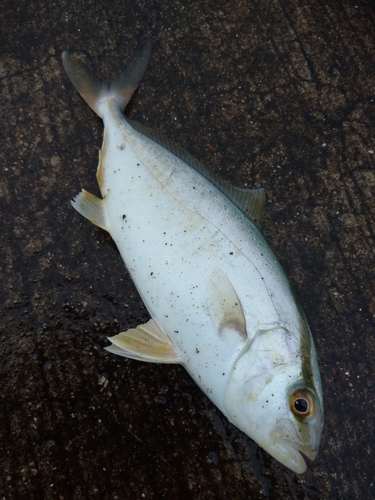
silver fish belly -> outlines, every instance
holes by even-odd
[[[260,223],[264,202],[264,190],[245,190],[231,186],[211,172],[181,148],[160,134],[128,120],[123,112],[146,70],[152,45],[146,40],[112,85],[105,84],[95,77],[88,68],[68,53],[63,53],[63,63],[69,77],[87,103],[104,121],[104,137],[97,174],[102,200],[84,190],[71,201],[75,209],[92,222],[110,233],[151,316],[149,322],[110,338],[113,345],[107,348],[110,352],[141,361],[182,364],[205,393],[229,420],[283,464],[299,474],[307,469],[302,453],[312,460],[317,456],[323,425],[323,399],[320,377],[313,340],[305,316],[284,272],[260,231]]]

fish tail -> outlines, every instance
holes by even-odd
[[[151,40],[147,37],[137,48],[133,56],[114,81],[110,83],[101,80],[83,63],[65,50],[62,56],[64,68],[69,78],[87,104],[102,118],[102,105],[109,99],[114,98],[119,108],[124,110],[138,86],[146,70],[151,54]]]

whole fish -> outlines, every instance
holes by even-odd
[[[323,425],[323,401],[321,383],[314,344],[304,313],[284,272],[259,229],[265,199],[263,190],[247,190],[233,187],[208,170],[184,150],[162,135],[126,118],[123,112],[145,72],[151,53],[151,42],[146,40],[113,83],[103,83],[81,62],[67,52],[63,53],[63,64],[70,79],[86,102],[104,120],[104,135],[97,173],[102,200],[84,190],[72,200],[73,207],[87,219],[110,233],[151,316],[151,321],[110,338],[112,345],[107,351],[141,361],[182,364],[200,387],[228,419],[280,462],[297,473],[303,473],[307,468],[302,454],[314,460],[319,447]]]

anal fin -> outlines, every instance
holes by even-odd
[[[82,215],[96,225],[107,231],[111,230],[110,229],[110,225],[107,217],[105,205],[104,200],[100,199],[94,195],[83,189],[78,195],[76,195],[71,202],[72,206]]]
[[[151,319],[145,324],[140,325],[134,329],[130,329],[126,332],[122,332],[115,336],[107,338],[114,344],[105,349],[112,353],[129,358],[145,362],[166,363],[181,363],[181,359],[177,353],[173,344],[156,319]]]

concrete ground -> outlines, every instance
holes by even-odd
[[[1,391],[0,398],[0,499],[7,499],[304,499],[374,499],[375,260],[374,255],[375,205],[375,5],[372,0],[288,0],[250,1],[198,0],[188,1],[4,0],[0,10],[1,167],[0,190],[1,237],[0,326]],[[150,67],[127,113],[134,119],[167,134],[215,171],[239,186],[265,187],[268,199],[263,230],[299,294],[316,341],[325,396],[325,429],[318,458],[301,477],[289,471],[232,426],[210,402],[180,366],[144,364],[115,357],[104,351],[108,336],[148,320],[147,313],[108,234],[87,222],[70,207],[69,200],[83,187],[97,194],[95,174],[103,124],[80,98],[68,80],[61,65],[61,51],[67,49],[81,53],[99,74],[109,79],[119,70],[144,34],[152,35],[154,50]]]

